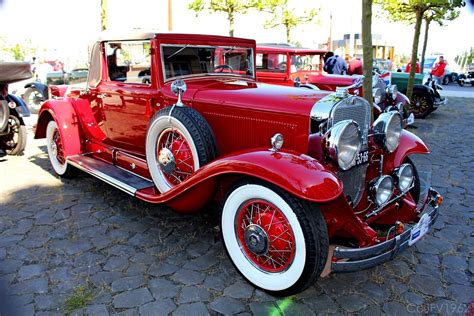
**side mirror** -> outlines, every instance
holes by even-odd
[[[186,83],[182,80],[180,79],[176,79],[178,80],[173,81],[171,85],[171,92],[176,95],[178,96],[178,100],[176,104],[176,105],[181,106],[185,105],[182,102],[182,96],[187,89]]]

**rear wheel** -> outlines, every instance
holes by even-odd
[[[67,164],[66,157],[64,152],[63,141],[57,123],[53,120],[48,123],[46,131],[47,147],[48,155],[52,166],[55,173],[62,177],[68,178],[73,175],[72,166]]]
[[[24,100],[28,107],[31,113],[36,114],[38,113],[40,109],[42,104],[45,100],[46,99],[42,92],[38,89],[34,87],[29,87],[25,92],[24,96]]]
[[[240,183],[230,190],[224,201],[222,208],[221,228],[226,249],[233,263],[237,269],[250,283],[269,292],[274,295],[290,295],[303,290],[317,280],[324,268],[328,253],[328,235],[325,221],[317,205],[308,203],[293,196],[270,184],[245,181]]]
[[[425,118],[431,111],[432,113],[433,105],[433,100],[429,93],[424,91],[413,91],[413,94],[410,102],[410,106],[411,110],[414,114],[415,118]]]

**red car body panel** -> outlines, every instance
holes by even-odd
[[[64,140],[63,144],[65,156],[71,156],[79,154],[82,152],[81,145],[80,125],[77,119],[76,112],[70,100],[61,98],[61,99],[47,101],[43,104],[38,116],[38,121],[35,134],[35,138],[42,138],[46,137],[46,128],[49,121],[53,119],[57,122],[61,138]]]

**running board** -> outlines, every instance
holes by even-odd
[[[153,182],[152,182],[111,164],[91,157],[90,156],[76,155],[67,158],[67,163],[115,187],[133,196],[135,195],[136,191],[142,189],[154,186]]]

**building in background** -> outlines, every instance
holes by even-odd
[[[344,34],[343,39],[341,40],[333,40],[332,45],[333,51],[336,51],[341,56],[349,55],[362,58],[363,53],[362,44],[362,39],[360,33],[356,33],[354,34]],[[372,34],[373,53],[374,59],[389,59],[394,60],[394,51],[395,53],[394,45],[384,40],[380,34]]]

